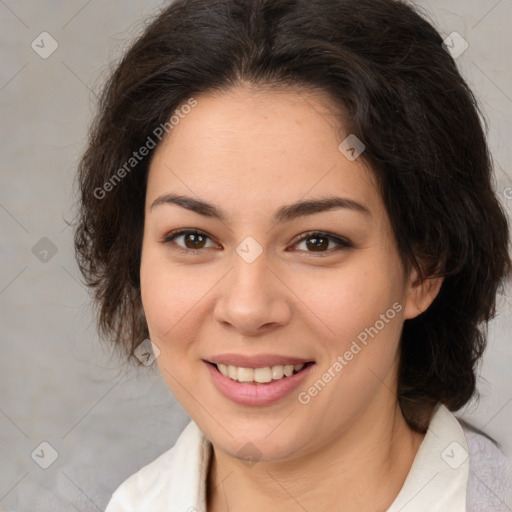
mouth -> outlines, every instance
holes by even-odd
[[[237,383],[249,385],[267,385],[276,381],[281,381],[293,376],[304,371],[310,366],[314,364],[313,361],[297,364],[293,364],[277,365],[253,368],[222,364],[206,361],[219,373]]]
[[[248,406],[268,406],[279,402],[287,397],[293,396],[293,392],[307,380],[315,365],[314,361],[282,355],[259,354],[250,356],[237,354],[224,354],[212,357],[213,361],[203,360],[209,372],[212,384],[225,398],[239,405]]]

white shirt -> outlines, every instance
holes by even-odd
[[[485,437],[463,429],[453,414],[444,406],[440,404],[432,417],[429,427],[417,453],[401,491],[386,512],[509,512],[512,481],[510,463],[494,444]],[[105,512],[206,512],[206,496],[207,474],[213,446],[192,420],[183,431],[173,447],[126,479],[113,494]]]

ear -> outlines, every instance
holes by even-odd
[[[435,277],[426,279],[423,281],[420,280],[416,269],[412,268],[409,278],[409,284],[405,303],[404,314],[404,319],[411,319],[416,317],[427,310],[438,294],[444,279],[443,277]]]

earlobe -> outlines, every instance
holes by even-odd
[[[404,312],[404,319],[410,319],[415,318],[428,309],[438,294],[444,279],[443,277],[438,277],[428,278],[422,281],[419,279],[417,271],[414,268],[411,272],[410,281]]]

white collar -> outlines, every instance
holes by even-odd
[[[469,463],[468,448],[463,429],[453,414],[444,405],[439,404],[431,419],[428,429],[417,453],[405,482],[400,492],[391,506],[386,512],[466,512],[466,490],[469,472]]]
[[[128,478],[114,493],[105,512],[166,512],[172,508],[173,512],[206,512],[206,494],[207,474],[212,451],[212,445],[192,420],[183,431],[173,448],[169,450]],[[469,471],[468,448],[463,430],[457,420],[447,408],[440,404],[433,415],[427,432],[417,453],[402,489],[387,512],[466,512],[466,488]]]

